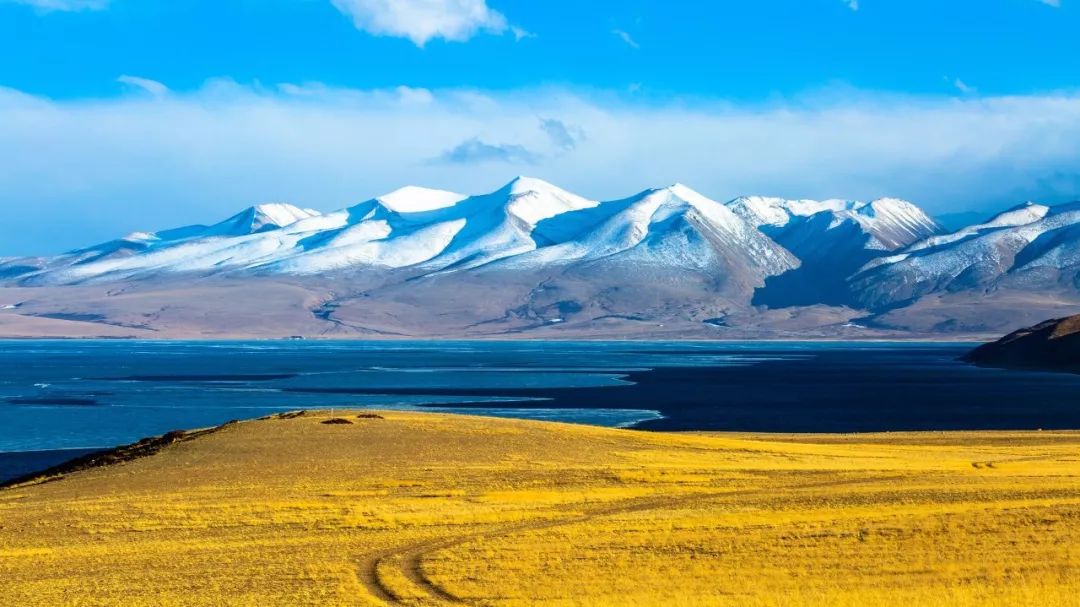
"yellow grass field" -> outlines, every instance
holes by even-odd
[[[1080,605],[1080,432],[1010,432],[831,435],[659,434],[538,422],[384,411],[380,420],[337,412],[353,424],[325,425],[326,413],[239,423],[169,446],[154,456],[0,491],[0,605],[376,605],[380,604],[850,606]]]

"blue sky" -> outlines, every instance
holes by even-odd
[[[1055,203],[1080,197],[1080,5],[1068,0],[768,0],[742,1],[294,0],[0,0],[0,210],[0,255],[49,253],[142,229],[216,220],[252,203],[282,199],[328,211],[409,183],[475,192],[492,189],[518,173],[533,174],[588,196],[610,199],[679,180],[718,200],[751,193],[806,197],[907,196],[934,213],[990,210],[1031,198]]]
[[[493,0],[487,5],[504,16],[508,24],[535,35],[517,41],[513,33],[483,32],[462,43],[433,38],[421,48],[407,38],[362,33],[328,0],[113,0],[101,10],[45,11],[9,0],[0,7],[0,53],[4,86],[57,98],[115,95],[117,74],[133,74],[162,81],[177,91],[198,89],[210,76],[265,83],[317,81],[335,86],[366,89],[396,87],[511,89],[550,84],[616,89],[637,88],[659,96],[688,95],[750,101],[793,94],[838,81],[864,89],[945,95],[955,93],[956,78],[986,94],[1030,93],[1076,86],[1080,53],[1080,15],[1069,6],[1055,8],[1037,0],[863,0],[857,11],[841,0],[644,1]],[[625,32],[636,48],[615,32]]]

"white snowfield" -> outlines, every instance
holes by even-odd
[[[412,185],[329,214],[282,203],[255,205],[217,224],[190,226],[157,232],[137,232],[116,240],[42,260],[0,259],[0,275],[28,284],[67,284],[134,279],[181,272],[310,275],[353,269],[412,269],[417,275],[442,274],[478,269],[531,269],[606,261],[637,267],[680,269],[717,275],[740,275],[748,284],[800,268],[812,258],[815,268],[845,268],[845,275],[865,263],[851,280],[898,276],[907,281],[948,281],[977,269],[983,275],[998,275],[1015,270],[1080,264],[1080,204],[1049,207],[1029,202],[986,221],[946,235],[934,220],[911,202],[886,197],[868,202],[851,200],[797,200],[752,196],[720,203],[680,184],[645,191],[621,200],[602,202],[581,197],[539,179],[519,177],[492,193],[470,196]]]

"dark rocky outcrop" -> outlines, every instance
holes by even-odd
[[[193,431],[173,430],[160,436],[145,438],[135,443],[88,454],[38,472],[28,474],[0,482],[0,489],[31,483],[55,480],[72,473],[100,467],[114,465],[153,455],[170,445],[188,440],[211,433],[220,427]],[[231,421],[223,425],[230,425],[237,422]]]
[[[1045,321],[1034,326],[1018,330],[996,341],[979,346],[964,357],[966,361],[985,366],[1047,370],[1080,373],[1080,314],[1069,317]]]

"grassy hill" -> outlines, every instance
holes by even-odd
[[[6,605],[360,605],[397,604],[694,605],[1079,605],[1080,587],[1080,432],[1015,432],[834,435],[659,434],[550,423],[386,411],[378,418],[338,412],[348,423],[329,424],[325,413],[242,422],[167,444],[155,454],[0,491],[0,592]]]

